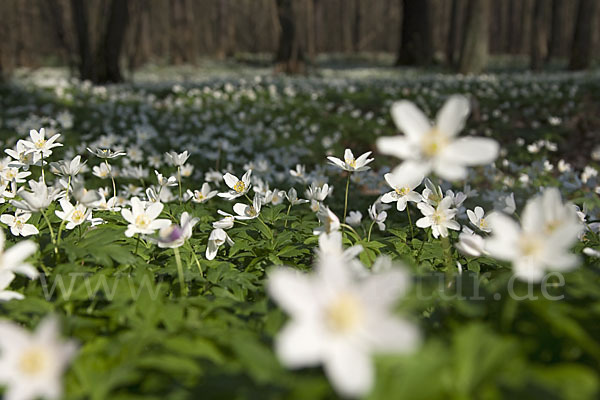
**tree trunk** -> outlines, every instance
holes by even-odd
[[[356,52],[360,51],[359,45],[361,37],[361,27],[362,17],[361,0],[355,0],[354,5],[353,32],[353,50]]]
[[[71,0],[71,11],[77,40],[78,56],[78,66],[80,79],[95,81],[96,77],[94,69],[94,64],[90,47],[88,13],[86,4],[86,0]]]
[[[468,6],[461,54],[458,69],[460,73],[479,73],[483,71],[486,66],[488,57],[489,29],[490,0],[469,0]]]
[[[459,26],[460,28],[460,0],[451,0],[450,20],[449,33],[448,31],[446,50],[446,64],[451,67],[456,67],[457,61],[457,57],[459,53],[460,45]]]
[[[533,19],[532,24],[531,49],[530,56],[531,54],[531,64],[530,66],[532,70],[536,71],[541,69],[547,57],[548,50],[547,48],[548,44],[546,22],[547,11],[550,5],[548,0],[535,0],[534,8],[532,16]]]
[[[563,0],[552,0],[551,25],[549,36],[548,50],[546,62],[558,57],[562,52],[562,35],[564,31],[563,23],[564,4]]]
[[[401,41],[397,59],[395,65],[405,65],[418,66],[428,65],[432,62],[433,56],[433,50],[430,19],[429,4],[429,0],[401,0],[403,11],[401,34]]]
[[[571,52],[569,66],[569,70],[580,70],[588,68],[591,64],[593,47],[593,38],[596,27],[596,14],[597,8],[600,3],[596,0],[580,0],[578,8],[574,33],[571,48]]]
[[[316,25],[314,5],[314,0],[306,0],[306,33],[307,53],[308,59],[312,62],[314,62],[316,50],[315,45],[315,34],[317,26]]]
[[[277,52],[275,57],[276,67],[276,71],[278,71],[290,74],[303,73],[305,69],[304,56],[298,38],[295,23],[292,0],[276,0],[277,8],[278,20],[281,28]]]
[[[96,54],[96,73],[95,82],[99,83],[122,82],[123,78],[120,67],[120,57],[125,34],[129,19],[128,2],[120,0],[113,0],[109,6],[109,11],[108,20]]]

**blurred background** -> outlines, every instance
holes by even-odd
[[[1,0],[0,6],[0,75],[6,80],[14,70],[54,66],[66,67],[72,75],[98,83],[123,81],[133,71],[148,65],[198,65],[204,59],[225,60],[271,67],[275,72],[306,74],[313,72],[324,62],[376,62],[386,66],[413,66],[451,72],[472,73],[486,72],[491,66],[504,65],[523,70],[579,70],[594,67],[600,53],[599,27],[600,1],[594,0],[110,0]]]

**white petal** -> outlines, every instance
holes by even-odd
[[[437,115],[436,122],[437,127],[440,131],[449,136],[456,136],[463,128],[470,111],[470,107],[469,100],[465,97],[461,95],[453,95],[448,99],[440,110]]]
[[[394,136],[392,137],[382,137],[377,139],[376,144],[378,151],[382,154],[391,155],[403,159],[412,159],[416,157],[418,153],[418,148],[415,143],[412,142],[404,136]]]
[[[462,137],[449,144],[443,151],[441,158],[445,160],[467,166],[478,165],[486,165],[491,163],[497,158],[499,150],[499,145],[495,140],[487,138],[477,137]]]
[[[321,330],[315,323],[299,321],[292,321],[285,326],[278,335],[275,342],[275,349],[278,357],[282,364],[289,368],[294,368],[318,365],[321,361],[324,348],[327,344],[323,340],[323,335]]]
[[[422,136],[432,129],[431,125],[427,117],[410,101],[403,100],[403,101],[396,102],[392,105],[391,110],[392,118],[397,128],[405,134],[405,135],[413,140],[419,140]]]
[[[296,270],[286,267],[277,269],[269,273],[268,284],[268,291],[270,296],[287,312],[292,315],[305,315],[313,313],[315,311],[313,299],[314,297],[314,291],[309,277]]]
[[[374,370],[370,356],[361,349],[355,346],[334,344],[324,363],[325,372],[337,392],[343,396],[354,397],[365,395],[371,390],[374,380]]]

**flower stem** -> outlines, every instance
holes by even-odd
[[[193,249],[192,245],[188,242],[187,243],[196,264],[199,270],[200,276],[204,278],[203,273],[201,265]]]
[[[49,219],[46,214],[44,210],[40,210],[42,214],[42,215],[46,222],[48,226],[51,237],[51,240],[54,246],[54,252],[57,257],[58,255],[58,249],[56,241],[56,238]]]
[[[66,191],[66,196],[65,196],[67,201],[69,201],[69,194],[71,182],[71,180],[72,178],[70,174],[68,179]]]
[[[113,197],[117,198],[116,186],[113,173],[112,174],[112,170],[107,160],[105,158],[105,164],[106,164],[108,169],[109,169],[112,182],[113,190]]]
[[[44,163],[44,154],[42,149],[41,154],[41,170],[42,180],[44,184],[46,183],[45,180]]]
[[[348,196],[350,180],[351,173],[349,171],[346,184],[345,195],[344,209],[343,220],[343,224],[345,224],[346,220],[347,207],[348,201]]]
[[[291,203],[290,203],[287,210],[286,214],[286,218],[287,216],[288,218],[292,205]],[[284,224],[284,228],[287,228],[287,224],[288,222],[287,217],[286,220]]]
[[[175,256],[177,267],[178,277],[180,285],[181,295],[183,296],[187,296],[187,286],[185,285],[183,271],[180,255],[179,250],[176,246],[175,248],[173,248]]]
[[[415,239],[414,238],[414,231],[411,216],[408,204],[406,206],[406,210],[410,227],[411,235],[411,240]]]
[[[376,221],[374,219],[370,225],[368,232],[367,242],[371,242],[370,241],[372,229]]]
[[[179,165],[177,168],[177,176],[179,188],[179,205],[183,204],[182,203],[182,194],[181,175],[181,168]]]
[[[416,260],[416,264],[418,265],[420,261],[420,257],[424,246],[425,240],[424,238],[421,244],[421,245],[417,254]]]
[[[138,249],[141,238],[140,240],[140,236],[139,232],[136,236],[137,239],[136,244],[135,250],[134,253],[136,255],[138,255]]]

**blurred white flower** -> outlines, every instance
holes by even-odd
[[[30,264],[23,261],[37,251],[37,244],[30,240],[20,242],[5,250],[5,244],[6,244],[4,232],[0,228],[0,301],[6,301],[14,299],[22,299],[25,297],[20,293],[6,290],[15,277],[15,274],[21,274],[35,280],[39,275],[38,271]],[[2,367],[0,367],[0,375],[2,372]],[[0,341],[3,339],[0,336]]]
[[[4,395],[6,400],[32,400],[40,398],[51,399],[58,399],[63,396],[62,377],[68,365],[76,353],[77,347],[73,341],[63,341],[59,339],[59,328],[57,319],[53,317],[47,317],[39,323],[35,333],[29,333],[15,323],[5,320],[0,323],[0,384],[5,385],[6,389]]]
[[[318,262],[316,273],[308,275],[289,268],[278,268],[269,274],[268,291],[272,298],[292,317],[276,338],[275,347],[278,358],[286,367],[295,368],[323,365],[327,376],[338,393],[345,397],[355,397],[365,395],[372,389],[375,377],[371,354],[380,352],[391,353],[412,351],[420,341],[419,330],[412,324],[395,316],[392,311],[397,300],[408,289],[409,279],[406,273],[399,268],[359,278],[346,263],[346,258],[330,254]]]
[[[421,169],[423,176],[432,171],[442,178],[449,180],[465,179],[467,175],[467,166],[489,164],[495,160],[499,151],[499,144],[492,139],[479,137],[470,137],[456,138],[457,134],[462,130],[470,110],[469,101],[464,96],[454,95],[448,99],[438,114],[435,125],[433,127],[426,116],[412,103],[408,101],[400,101],[393,104],[391,109],[392,117],[396,125],[405,134],[401,136],[378,138],[377,147],[382,154],[389,154],[405,160],[416,168]]]
[[[492,236],[486,240],[486,249],[493,258],[512,262],[514,272],[517,277],[527,282],[537,282],[542,279],[546,270],[562,272],[570,270],[576,267],[578,262],[578,257],[571,253],[570,249],[577,240],[582,228],[574,208],[563,204],[560,198],[560,194],[556,188],[550,188],[545,190],[543,194],[530,199],[527,203],[522,214],[521,226],[511,218],[501,213],[496,213],[489,217],[489,223],[492,230]]]

